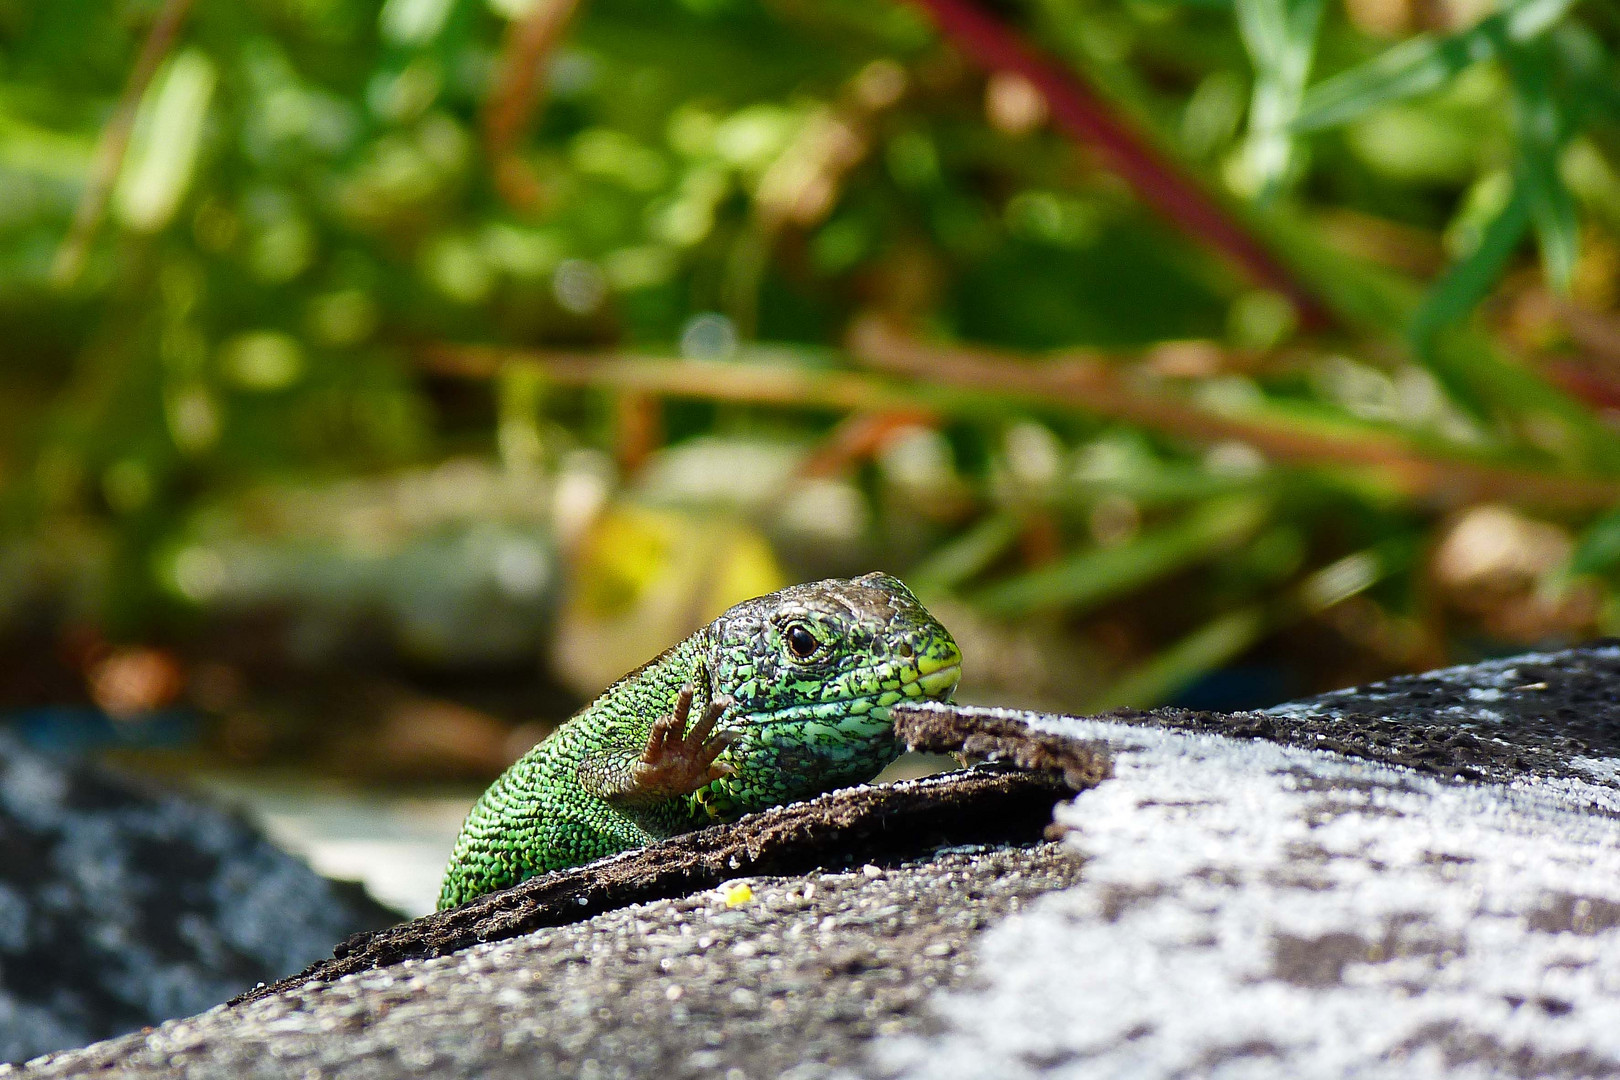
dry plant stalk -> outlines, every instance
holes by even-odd
[[[79,278],[91,243],[103,219],[131,137],[140,103],[146,89],[175,42],[194,0],[165,0],[152,25],[133,66],[114,112],[101,132],[71,226],[56,254],[51,271],[52,282],[60,289],[70,286]]]

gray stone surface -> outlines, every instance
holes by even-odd
[[[756,880],[753,900],[729,909],[718,893],[646,904],[446,956],[283,989],[261,1000],[34,1063],[29,1075],[347,1076],[480,1075],[949,1078],[1056,1077],[1620,1076],[1620,647],[1608,645],[1436,673],[1255,714],[1138,713],[1093,719],[953,707],[913,710],[918,731],[929,722],[1009,758],[1036,764],[1079,746],[1107,759],[1098,783],[1057,808],[1062,844],[953,851],[889,868]]]
[[[17,1060],[199,1011],[260,981],[296,971],[329,950],[334,939],[393,920],[391,915],[355,889],[336,886],[274,847],[244,821],[188,798],[147,789],[107,770],[30,751],[8,735],[0,734],[0,1060]]]
[[[919,1007],[933,990],[965,982],[974,973],[969,945],[979,929],[1039,894],[1072,882],[1079,866],[1054,843],[1033,848],[947,852],[927,860],[886,867],[871,864],[793,879],[749,879],[751,898],[711,890],[687,899],[637,905],[570,926],[299,988],[59,1057],[27,1072],[36,1077],[72,1077],[109,1068],[126,1077],[443,1077],[758,1078],[790,1075],[809,1080],[823,1074],[797,1067],[858,1065],[872,1036],[918,1028],[927,1021]]]
[[[1620,793],[1615,761],[1620,755],[1620,644],[1611,641],[1554,653],[1535,653],[1397,678],[1367,686],[1338,691],[1266,710],[1266,714],[1284,723],[1308,725],[1326,739],[1363,731],[1407,732],[1410,741],[1400,747],[1409,757],[1389,759],[1445,775],[1515,782],[1533,778],[1579,778]]]
[[[909,857],[947,843],[1004,841],[1011,838],[1039,838],[1050,823],[1052,806],[1067,788],[1049,776],[1006,768],[982,768],[886,784],[840,789],[809,800],[748,815],[734,824],[707,828],[618,854],[581,867],[555,871],[455,908],[341,942],[332,957],[278,983],[258,987],[228,1004],[237,1005],[299,987],[310,980],[328,981],[406,960],[440,957],[482,942],[503,940],[545,928],[582,922],[596,914],[646,902],[689,896],[744,874],[783,875],[848,864]],[[1097,760],[1081,753],[1075,773],[1082,783],[1100,780]]]
[[[1069,843],[1085,861],[1080,881],[987,934],[976,955],[984,986],[934,1003],[942,1032],[881,1042],[874,1048],[873,1070],[889,1076],[945,1078],[1097,1077],[1620,1076],[1620,825],[1611,811],[1612,790],[1582,781],[1541,781],[1509,786],[1464,784],[1317,751],[1099,722],[1046,717],[1039,726],[1110,747],[1115,775],[1057,811]]]
[[[1174,709],[1120,710],[1104,718],[1168,729],[1260,739],[1408,767],[1433,776],[1514,783],[1533,778],[1578,778],[1614,789],[1617,779],[1607,762],[1620,754],[1620,643],[1604,642],[1556,653],[1537,653],[1408,676],[1282,705],[1261,712],[1213,713]]]

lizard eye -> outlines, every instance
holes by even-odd
[[[805,660],[813,656],[820,647],[820,642],[810,630],[802,623],[794,622],[784,628],[783,638],[791,655],[796,659]]]

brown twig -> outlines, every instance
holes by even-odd
[[[1499,337],[1513,344],[1525,362],[1566,395],[1597,410],[1612,414],[1620,410],[1620,320],[1610,313],[1589,308],[1549,291],[1532,271],[1512,275],[1494,308]],[[1558,347],[1548,347],[1548,335],[1565,338]]]
[[[87,174],[86,183],[69,230],[57,252],[51,271],[52,282],[59,288],[70,286],[81,273],[91,243],[103,219],[128,146],[141,99],[157,70],[173,45],[193,4],[193,0],[166,0],[153,23],[131,70],[114,112],[102,130]]]
[[[1592,359],[1603,366],[1610,375],[1620,375],[1620,319],[1611,313],[1593,310],[1556,296],[1549,296],[1554,312],[1573,341]]]
[[[911,0],[930,14],[942,33],[987,70],[1014,72],[1036,87],[1045,98],[1056,126],[1071,138],[1096,149],[1107,166],[1128,183],[1145,203],[1240,266],[1255,282],[1288,297],[1298,310],[1303,326],[1317,330],[1335,321],[1313,291],[1262,245],[1230,212],[1139,132],[1079,74],[1058,65],[972,0]]]
[[[678,359],[606,353],[525,350],[473,345],[433,344],[419,350],[420,366],[431,375],[489,380],[510,367],[530,366],[556,385],[639,391],[677,398],[845,411],[904,407],[917,404],[918,397],[858,373],[821,371],[778,365]]]
[[[616,456],[620,466],[629,474],[638,470],[664,442],[664,417],[661,399],[653,395],[636,392],[626,392],[616,396],[614,404],[615,414]]]
[[[1027,400],[1066,405],[1200,443],[1243,442],[1274,460],[1296,464],[1361,467],[1377,471],[1390,485],[1408,495],[1455,505],[1498,499],[1547,506],[1592,508],[1610,505],[1620,497],[1620,481],[1531,470],[1437,455],[1418,448],[1396,434],[1370,430],[1328,431],[1257,417],[1220,414],[1189,400],[1128,385],[1117,364],[1084,358],[1035,364],[1025,358],[984,350],[920,342],[876,318],[859,321],[851,334],[851,353],[875,369],[889,374],[933,380],[986,393],[1017,394]]]
[[[996,408],[1068,409],[1136,424],[1170,437],[1205,444],[1243,441],[1279,463],[1374,470],[1387,485],[1407,496],[1450,506],[1495,500],[1553,508],[1588,510],[1620,504],[1620,481],[1491,464],[1427,451],[1395,434],[1368,430],[1325,430],[1263,416],[1235,416],[1214,412],[1192,401],[1126,385],[1113,364],[1080,360],[1036,364],[1021,358],[925,343],[867,324],[851,343],[858,358],[882,374],[820,370],[776,364],[683,360],[613,354],[528,351],[477,346],[433,345],[421,350],[424,370],[442,376],[488,379],[512,365],[529,365],[558,385],[637,391],[674,397],[843,412],[878,412],[922,408],[953,416],[979,417]]]
[[[908,429],[937,424],[937,419],[931,411],[915,408],[903,408],[874,412],[858,412],[846,417],[821,443],[799,468],[799,476],[822,477],[839,475],[860,463],[877,456],[894,436]]]
[[[517,152],[517,143],[543,96],[542,76],[546,63],[578,5],[578,0],[536,0],[528,12],[508,25],[503,42],[493,89],[482,113],[483,138],[497,192],[516,209],[533,209],[544,197],[541,181]]]

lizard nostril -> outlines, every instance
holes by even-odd
[[[901,658],[910,658],[913,654],[913,647],[909,641],[902,641],[895,646],[895,651]]]

